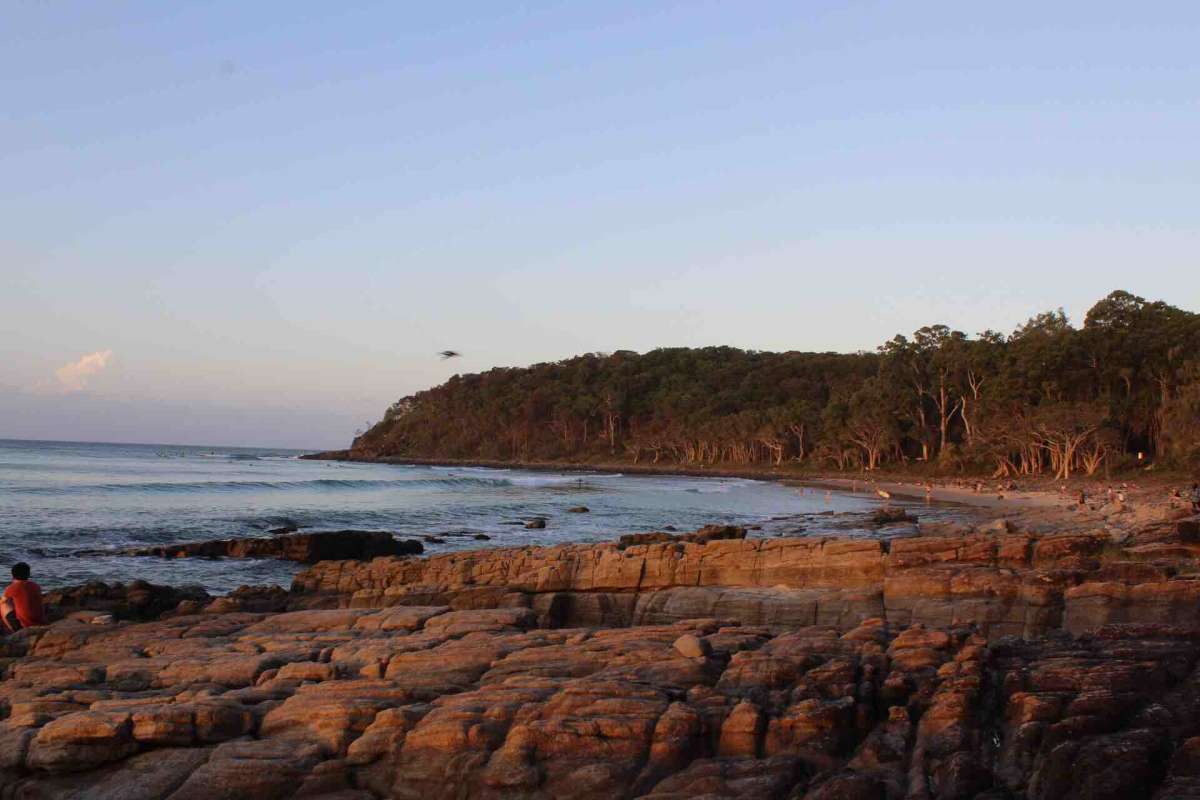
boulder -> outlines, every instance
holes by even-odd
[[[675,641],[673,645],[675,650],[687,658],[703,658],[711,654],[712,650],[711,646],[707,641],[692,634],[684,634]]]
[[[137,751],[138,745],[134,739],[131,715],[126,712],[87,712],[73,713],[53,720],[40,729],[29,745],[26,761],[29,768],[58,772],[84,771],[109,762],[120,760]]]
[[[250,612],[256,613],[271,612],[280,612],[286,610],[291,599],[289,593],[280,586],[241,586],[223,597],[218,598],[205,609],[211,613]],[[189,612],[190,608],[177,608],[177,613]]]
[[[152,584],[145,581],[135,580],[126,584],[95,581],[84,584],[55,589],[46,593],[44,599],[50,618],[55,619],[80,611],[92,611],[110,614],[117,619],[150,620],[178,607],[180,603],[189,602],[200,604],[206,603],[211,599],[206,591],[196,586],[175,587]]]
[[[679,534],[673,534],[665,532],[654,532],[623,535],[618,539],[618,547],[622,549],[638,545],[684,542],[699,544],[705,544],[711,541],[744,539],[747,531],[744,527],[729,525],[707,525],[691,533]]]

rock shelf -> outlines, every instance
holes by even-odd
[[[155,621],[92,624],[86,611],[0,641],[0,797],[144,800],[446,798],[786,798],[790,800],[904,800],[1200,797],[1200,588],[1196,520],[1163,520],[1127,532],[1036,534],[1010,528],[891,540],[714,538],[696,541],[487,550],[436,556],[317,563],[300,574],[290,593],[247,590],[203,605],[193,597]]]

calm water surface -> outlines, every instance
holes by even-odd
[[[124,556],[120,552],[128,547],[236,536],[269,536],[267,530],[292,521],[304,530],[370,529],[391,531],[402,537],[439,536],[445,544],[426,544],[427,553],[482,547],[612,540],[618,534],[674,527],[684,531],[719,521],[762,526],[759,536],[857,532],[872,536],[858,517],[879,505],[875,497],[793,488],[776,483],[741,479],[637,476],[299,461],[299,451],[238,448],[12,441],[0,440],[0,566],[28,560],[42,586],[137,578],[178,585],[195,583],[220,593],[244,584],[288,584],[298,565],[278,561],[168,560]],[[526,530],[520,522],[536,515],[549,519],[545,530]],[[920,510],[922,517],[951,515],[952,511],[935,507]],[[591,508],[588,514],[565,513],[579,504]],[[491,541],[475,541],[475,533],[487,533]]]

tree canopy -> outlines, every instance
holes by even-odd
[[[1200,315],[1117,290],[1096,304],[1076,329],[1061,309],[1038,314],[1005,335],[990,330],[973,336],[935,324],[886,342],[873,353],[757,352],[725,347],[659,349],[643,354],[626,351],[587,354],[562,361],[455,376],[440,386],[400,399],[352,447],[358,455],[443,459],[621,461],[698,465],[806,464],[821,468],[870,469],[919,460],[948,469],[985,469],[999,475],[1042,474],[1066,477],[1143,456],[1182,466],[1200,462]]]

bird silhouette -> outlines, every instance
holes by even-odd
[[[443,361],[444,360],[461,356],[462,355],[458,351],[448,350],[444,350],[439,353]]]

